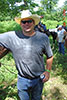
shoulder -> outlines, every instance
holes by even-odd
[[[0,38],[5,39],[9,39],[7,38],[13,37],[13,36],[15,33],[15,31],[10,31],[8,32],[2,33],[0,34]]]
[[[15,31],[10,31],[8,32],[0,33],[0,35],[7,35],[8,36],[12,34],[15,34]]]
[[[62,30],[63,32],[66,31],[64,28]]]
[[[44,33],[37,31],[37,33],[36,33],[38,38],[45,41],[45,40],[48,41],[49,39],[49,37]]]
[[[45,37],[48,38],[48,37],[45,33],[37,31],[36,34],[41,37]]]

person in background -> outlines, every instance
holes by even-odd
[[[11,51],[13,55],[15,61],[16,67],[18,71],[18,80],[17,82],[18,94],[20,98],[20,100],[40,100],[42,92],[43,86],[44,83],[49,80],[51,68],[52,68],[53,56],[53,55],[50,44],[49,39],[47,35],[43,34],[40,32],[34,30],[35,25],[37,25],[40,21],[40,19],[38,15],[36,14],[30,14],[32,13],[28,10],[23,10],[21,14],[21,18],[17,18],[16,16],[15,21],[21,26],[22,30],[18,31],[12,31],[1,34],[0,35],[0,50],[2,46],[2,48],[5,48]],[[47,58],[46,61],[46,66],[45,68],[44,59],[43,55],[45,54]]]
[[[41,22],[41,21],[38,23],[39,24],[34,27],[36,31],[39,31],[45,33],[47,32],[46,25],[42,23]]]
[[[64,37],[67,33],[63,27],[61,26],[63,25],[59,25],[57,29],[58,29],[57,33],[58,35],[57,36],[59,49],[59,53],[63,54],[64,56],[65,52],[64,44],[65,42]]]

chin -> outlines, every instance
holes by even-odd
[[[24,31],[29,32],[32,31],[30,30],[32,29],[28,29]]]

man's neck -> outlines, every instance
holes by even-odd
[[[27,32],[29,33],[25,32],[27,33],[23,32],[23,34],[26,36],[33,36],[35,33],[35,31],[31,31],[33,32]]]

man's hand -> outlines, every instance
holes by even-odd
[[[45,75],[45,78],[43,79],[43,83],[48,81],[50,77],[50,72],[45,71],[43,74]]]
[[[9,50],[4,47],[0,46],[0,59],[4,57],[9,51]]]

